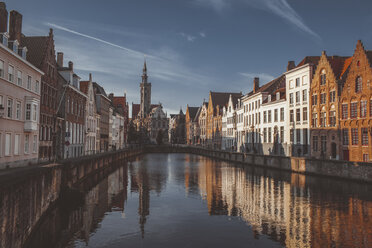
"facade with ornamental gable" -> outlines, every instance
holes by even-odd
[[[230,150],[235,151],[236,149],[236,140],[235,136],[236,128],[236,114],[237,116],[236,110],[240,104],[240,98],[234,98],[230,94],[228,105],[223,107],[222,126],[222,143],[221,145],[223,150]]]
[[[227,106],[229,99],[230,95],[237,98],[241,97],[242,93],[236,93],[214,92],[210,91],[209,97],[206,128],[206,134],[207,146],[212,148],[216,148],[220,149],[222,141],[222,124],[223,106]]]
[[[204,146],[207,144],[207,134],[206,136],[207,130],[206,132],[207,128],[208,110],[208,102],[203,101],[200,112],[199,119],[198,119],[200,134],[200,143],[203,147]]]
[[[371,141],[372,125],[372,51],[365,50],[365,49],[361,41],[359,40],[352,58],[345,81],[343,85],[340,97],[340,109],[341,115],[340,122],[340,126],[342,133],[342,160],[359,161],[364,161],[368,162],[372,161],[372,145]]]
[[[309,97],[310,95],[310,114],[311,122],[310,135],[311,149],[310,151],[311,157],[325,159],[341,159],[340,155],[341,141],[342,138],[339,124],[340,116],[341,118],[339,100],[340,90],[345,80],[345,76],[351,61],[351,57],[328,56],[323,51],[314,74],[310,88]]]
[[[189,144],[196,144],[197,142],[197,138],[196,131],[194,128],[195,125],[194,125],[197,120],[195,120],[195,118],[199,110],[199,107],[191,107],[188,105],[187,105],[185,117],[186,139],[186,143]]]

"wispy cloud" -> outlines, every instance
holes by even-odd
[[[195,3],[206,6],[211,7],[217,11],[217,12],[221,12],[223,10],[228,6],[236,2],[241,2],[255,8],[270,12],[282,18],[300,30],[314,37],[317,41],[321,41],[321,37],[308,26],[306,25],[304,21],[301,17],[290,5],[287,0],[194,0]]]
[[[126,47],[115,44],[108,41],[85,34],[78,32],[62,26],[55,24],[51,23],[47,23],[45,24],[51,27],[57,29],[74,34],[80,36],[97,41],[105,44],[111,46],[118,48],[130,53],[137,55],[143,56],[144,53],[127,48]],[[150,56],[151,58],[151,55],[147,55]]]
[[[261,82],[268,82],[274,79],[275,78],[271,75],[266,73],[258,73],[244,72],[240,72],[239,75],[240,75],[247,78],[251,80],[253,80],[253,78],[258,77],[259,77]]]
[[[179,34],[186,39],[186,40],[190,42],[194,42],[196,39],[196,37],[192,35],[186,34],[182,32],[182,33]]]
[[[205,32],[200,32],[199,34],[202,38],[206,38],[206,36]]]

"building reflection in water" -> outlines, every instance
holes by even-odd
[[[225,163],[218,163],[206,158],[199,166],[198,180],[201,197],[206,200],[210,216],[225,214],[229,216],[239,216],[252,227],[254,235],[257,239],[262,233],[288,247],[372,247],[372,202],[355,198],[351,195],[347,196],[341,191],[329,191],[329,188],[318,185],[316,180],[326,180],[313,178],[311,184],[306,184],[306,177],[302,175],[268,171],[260,168],[230,166]],[[312,195],[313,189],[317,189],[316,194]],[[334,182],[336,188],[339,183]]]
[[[139,202],[137,212],[130,212],[131,216],[138,213],[138,224],[143,240],[146,233],[146,225],[151,214],[150,203],[151,197],[160,196],[166,188],[185,187],[185,198],[202,198],[206,205],[205,214],[235,216],[247,223],[252,229],[253,237],[259,239],[264,235],[286,247],[372,247],[372,205],[370,193],[370,186],[282,172],[255,167],[242,166],[219,162],[206,158],[190,155],[177,154],[173,155],[153,155],[121,167],[102,179],[97,178],[96,186],[86,191],[84,207],[68,211],[62,206],[57,207],[44,222],[31,242],[29,247],[72,247],[78,238],[88,244],[92,233],[98,228],[106,213],[112,211],[120,211],[124,214],[126,201],[134,200]],[[128,200],[128,192],[134,195]]]

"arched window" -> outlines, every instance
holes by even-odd
[[[355,92],[361,92],[362,90],[362,78],[363,77],[359,76],[356,78],[355,87]]]
[[[326,83],[326,72],[324,68],[321,72],[320,85],[325,85]]]

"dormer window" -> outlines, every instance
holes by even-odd
[[[19,44],[17,40],[13,41],[13,51],[16,53],[18,53],[18,48]]]
[[[276,95],[276,100],[280,100],[280,92],[277,92]]]
[[[268,95],[268,102],[271,102],[271,95]]]
[[[27,52],[27,48],[25,47],[21,48],[19,48],[18,51],[18,56],[19,54],[22,58],[26,59]]]
[[[5,33],[0,34],[1,42],[4,46],[8,46],[8,33],[5,32]]]

